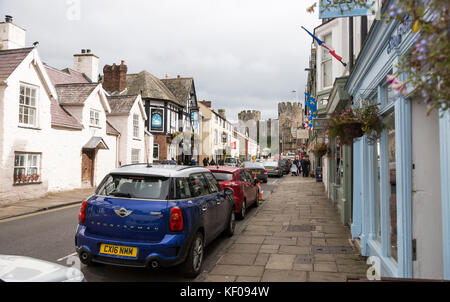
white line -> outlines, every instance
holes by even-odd
[[[73,256],[77,255],[76,251],[75,253],[71,254],[57,260],[57,262],[59,262]]]

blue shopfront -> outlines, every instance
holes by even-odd
[[[450,112],[440,113],[435,111],[428,115],[426,113],[427,108],[420,99],[420,94],[409,87],[407,95],[400,95],[392,89],[386,81],[387,74],[396,74],[396,66],[402,55],[408,52],[413,45],[415,36],[410,30],[411,25],[408,19],[404,23],[376,21],[372,27],[345,88],[352,97],[352,106],[356,107],[365,102],[379,105],[381,118],[386,127],[378,138],[364,136],[355,140],[353,147],[353,184],[352,237],[359,240],[362,254],[366,256],[376,256],[381,262],[381,276],[407,278],[450,279],[450,147]]]

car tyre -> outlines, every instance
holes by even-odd
[[[234,234],[236,223],[236,218],[235,211],[234,207],[233,207],[230,213],[229,219],[228,222],[227,227],[224,232],[224,234],[228,237],[232,237]]]
[[[196,277],[200,274],[203,263],[204,251],[204,244],[203,235],[199,232],[197,232],[194,237],[192,241],[186,261],[182,265],[182,269],[184,277],[191,279]]]
[[[241,210],[238,215],[238,217],[241,221],[242,220],[245,218],[246,212],[246,200],[244,199],[242,203]]]
[[[255,206],[256,208],[260,206],[259,193],[261,191],[258,190],[256,194]]]

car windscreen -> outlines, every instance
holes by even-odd
[[[225,163],[235,163],[238,161],[234,158],[226,158],[225,161]]]
[[[168,177],[154,176],[142,176],[120,175],[108,175],[106,179],[102,183],[102,184],[98,191],[98,194],[104,196],[109,196],[141,199],[164,200],[168,199],[169,185],[170,181]]]
[[[232,173],[218,172],[212,172],[212,173],[218,181],[231,181],[233,179],[233,175]]]

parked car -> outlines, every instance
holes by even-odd
[[[0,281],[9,282],[84,282],[86,281],[83,274],[79,269],[72,267],[68,267],[54,263],[29,257],[22,256],[0,255]]]
[[[265,168],[263,163],[257,162],[244,162],[244,169],[246,169],[252,176],[254,178],[256,177],[257,180],[262,182],[267,184],[268,180],[268,173],[266,168]]]
[[[239,167],[241,163],[239,159],[230,157],[227,157],[224,162],[225,167],[226,166],[230,166]]]
[[[213,167],[208,167],[218,181],[222,189],[229,188],[233,190],[233,195],[235,202],[235,211],[239,219],[245,219],[246,211],[251,205],[259,206],[259,189],[253,177],[244,168],[234,167]]]
[[[201,271],[204,254],[204,248],[222,233],[232,237],[235,226],[235,210],[231,189],[223,190],[209,170],[201,167],[183,166],[152,166],[148,164],[137,164],[122,167],[114,170],[107,175],[97,189],[94,195],[82,203],[79,214],[79,224],[76,232],[75,241],[76,250],[83,264],[90,265],[95,262],[122,266],[143,267],[164,267],[181,265],[186,278],[196,277]]]
[[[283,169],[280,161],[266,161],[265,163],[264,161],[264,166],[267,170],[269,176],[273,176],[282,177],[284,173],[283,174]]]
[[[286,159],[282,159],[278,161],[280,162],[283,173],[284,174],[289,174],[290,172],[290,167],[291,165],[290,160]]]

